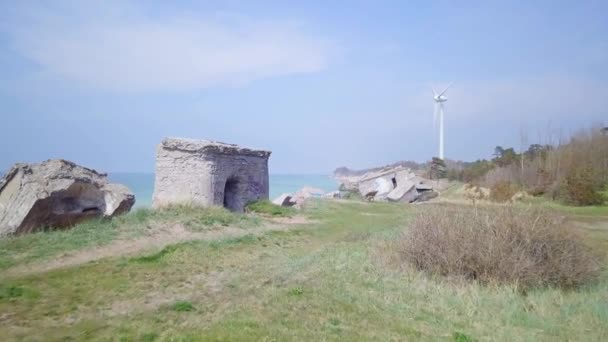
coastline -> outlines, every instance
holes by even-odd
[[[296,174],[272,174],[269,176],[270,188],[270,201],[283,193],[294,193],[305,186],[309,186],[322,189],[326,192],[336,191],[339,186],[339,181],[332,175]],[[154,173],[134,172],[111,172],[107,174],[111,181],[124,184],[134,192],[136,197],[136,202],[134,208],[142,208],[151,207],[154,188]]]

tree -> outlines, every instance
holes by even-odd
[[[494,155],[495,157],[493,160],[497,165],[502,167],[510,165],[517,161],[518,155],[513,148],[509,148],[505,149],[500,146],[495,147],[495,151]]]
[[[442,159],[435,157],[433,157],[430,168],[430,177],[431,179],[435,179],[446,178],[447,172],[446,164],[445,163]]]

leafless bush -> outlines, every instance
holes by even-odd
[[[517,191],[516,187],[512,183],[508,181],[501,181],[494,183],[490,190],[490,198],[492,201],[502,203],[510,201],[516,193]]]
[[[498,207],[488,208],[425,206],[417,215],[407,232],[403,233],[395,244],[399,261],[406,262],[418,269],[433,274],[466,278],[484,283],[506,283],[515,284],[521,289],[545,286],[566,287],[576,287],[594,279],[599,271],[598,264],[579,236],[565,228],[560,218],[542,211],[517,209],[513,207]]]
[[[489,171],[482,179],[481,184],[486,187],[490,188],[494,187],[498,183],[506,182],[513,183],[517,183],[519,180],[518,176],[519,170],[517,165],[510,165],[502,167],[497,167]]]

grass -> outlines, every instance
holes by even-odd
[[[261,220],[255,217],[232,213],[222,208],[197,208],[186,206],[175,206],[158,211],[142,208],[123,216],[104,220],[94,220],[77,225],[71,229],[59,231],[43,232],[0,239],[0,271],[20,264],[36,262],[45,260],[74,251],[106,245],[119,238],[135,238],[146,234],[169,224],[181,224],[191,231],[198,232],[226,226],[247,227],[256,227],[261,224]]]
[[[528,200],[521,205],[526,205],[539,206],[541,207],[555,210],[572,215],[587,216],[608,216],[608,205],[596,206],[570,206],[554,201],[541,197],[536,197]]]
[[[273,216],[286,217],[293,216],[296,211],[294,208],[289,207],[285,207],[273,204],[270,200],[260,200],[248,204],[246,208],[247,211],[262,214]]]
[[[139,263],[153,263],[158,262],[166,256],[179,249],[182,244],[173,244],[175,245],[170,245],[153,254],[145,255],[132,258],[131,261]]]
[[[12,295],[0,297],[0,334],[4,341],[21,340],[167,340],[190,341],[221,340],[440,340],[464,341],[485,340],[521,341],[538,340],[607,340],[608,333],[608,274],[603,270],[597,283],[574,290],[544,288],[531,290],[524,296],[512,285],[485,286],[475,283],[456,283],[421,273],[397,271],[385,265],[377,247],[396,238],[412,219],[412,207],[396,204],[312,201],[304,213],[313,223],[290,230],[271,232],[240,238],[190,242],[176,245],[157,255],[149,255],[145,262],[136,258],[108,258],[80,266],[27,276],[0,277],[0,292]],[[605,221],[598,222],[595,233],[608,236]]]
[[[193,304],[189,301],[176,301],[171,307],[172,311],[183,312],[187,312],[194,311],[195,309]]]
[[[516,206],[527,207],[532,206],[559,211],[568,215],[587,216],[608,216],[608,202],[603,205],[589,206],[570,206],[550,199],[545,197],[531,197],[533,198],[528,198],[521,202],[515,202]],[[441,198],[444,199],[454,200],[466,203],[471,201],[465,199],[463,194],[466,184],[458,182],[451,182],[449,187],[441,193]],[[608,198],[608,191],[601,193]]]

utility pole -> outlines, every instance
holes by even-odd
[[[520,161],[521,165],[520,170],[520,185],[523,185],[524,181],[524,149],[526,148],[527,142],[527,136],[525,130],[522,125],[522,127],[520,127]]]

